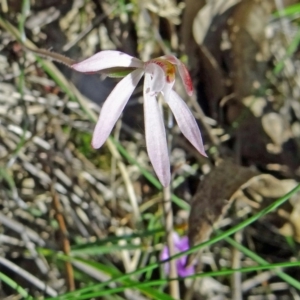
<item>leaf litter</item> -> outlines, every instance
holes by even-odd
[[[298,32],[298,18],[273,18],[273,11],[298,1],[227,1],[226,5],[220,1],[189,1],[177,4],[173,1],[155,2],[147,1],[143,4],[103,1],[76,1],[72,4],[53,0],[33,3],[25,25],[27,37],[39,48],[52,49],[78,61],[104,49],[117,49],[145,60],[172,52],[188,59],[198,99],[187,100],[200,124],[205,124],[204,139],[210,160],[200,159],[174,127],[170,129],[173,139],[171,154],[173,176],[180,182],[173,192],[191,205],[190,216],[175,205],[174,227],[182,236],[188,232],[191,246],[201,243],[217,233],[219,228],[226,229],[267,206],[296,186],[299,179],[299,146],[300,126],[298,48],[287,50]],[[73,246],[85,244],[96,246],[98,242],[111,236],[125,237],[129,234],[143,232],[146,228],[159,229],[154,219],[161,216],[161,194],[141,176],[139,168],[120,161],[120,156],[112,153],[109,147],[98,153],[90,148],[91,134],[94,126],[81,105],[75,102],[47,75],[35,56],[23,53],[15,37],[1,21],[0,42],[0,180],[1,266],[0,270],[35,296],[52,296],[85,286],[79,276],[90,276],[89,283],[108,279],[107,274],[78,262],[71,265],[56,264],[52,252],[70,254]],[[298,259],[300,235],[299,211],[299,195],[295,194],[281,208],[241,231],[241,243],[271,263]],[[280,300],[296,294],[274,272],[246,273],[241,278],[230,281],[228,277],[203,278],[198,287],[192,287],[186,282],[181,288],[182,295],[190,290],[192,299],[261,299],[266,295]],[[114,245],[126,245],[123,250],[85,257],[94,261],[109,262],[119,269],[129,272],[158,259],[163,243],[161,233],[132,240],[123,240]],[[145,151],[143,120],[138,113],[141,103],[138,89],[124,114],[124,124],[117,124],[114,136],[145,169],[151,170]],[[85,101],[86,109],[97,112],[117,80],[75,74],[59,66],[61,72],[91,100]],[[242,267],[256,265],[244,253],[239,254],[223,241],[202,251],[199,257],[202,272],[237,266]],[[7,1],[8,7],[1,18],[18,27],[16,15],[22,10],[19,1]],[[117,295],[123,299],[144,299],[140,293],[133,289]],[[2,299],[17,293],[3,282],[0,287]],[[149,272],[147,280],[157,279],[157,274]],[[293,270],[288,273],[300,280],[298,272]],[[183,96],[182,87],[176,85],[177,92]],[[281,72],[275,74],[277,64],[281,64]],[[34,277],[27,277],[23,271],[31,273]],[[181,41],[185,46],[185,51],[181,52]],[[54,206],[56,196],[60,205]]]

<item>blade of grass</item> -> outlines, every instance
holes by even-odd
[[[226,276],[232,275],[236,272],[244,273],[260,271],[267,270],[275,270],[279,268],[284,268],[299,267],[299,262],[282,262],[284,263],[279,263],[264,265],[234,269],[227,269],[216,271],[195,274],[184,278],[160,279],[146,282],[138,283],[127,283],[126,286],[123,286],[115,288],[105,289],[98,291],[92,291],[87,294],[81,294],[82,290],[78,290],[77,293],[73,293],[73,295],[62,295],[58,297],[52,298],[48,298],[45,300],[72,300],[76,295],[76,299],[90,299],[94,297],[106,296],[107,295],[122,292],[126,289],[130,288],[134,288],[139,289],[147,287],[159,286],[167,283],[172,280],[179,280],[181,281],[187,278],[191,279],[196,278]],[[166,299],[164,298],[153,298],[156,299]],[[171,297],[167,299],[172,299]],[[66,296],[70,296],[66,298]]]
[[[247,219],[241,222],[241,223],[226,231],[221,233],[207,241],[193,247],[186,251],[177,254],[165,261],[164,262],[168,261],[172,259],[176,259],[184,255],[187,255],[201,249],[212,245],[219,241],[223,240],[238,231],[242,229],[251,224],[262,217],[273,211],[287,201],[291,196],[300,191],[300,183],[295,188],[288,193],[282,197],[278,199],[273,203],[259,212]],[[140,274],[156,268],[163,262],[157,262],[140,269],[111,279],[111,280],[89,287],[84,288],[78,291],[82,293],[87,293],[95,289],[103,289],[108,284],[112,282],[119,282],[128,278],[130,278],[130,276]],[[64,295],[72,297],[72,293]]]
[[[18,192],[14,179],[8,171],[7,168],[2,168],[0,165],[0,183],[2,180],[6,181],[6,182],[9,187],[11,194],[11,196],[21,208],[26,209],[28,209],[28,205],[19,197]]]
[[[297,4],[291,5],[287,7],[280,11],[278,11],[274,13],[274,17],[279,17],[283,16],[285,17],[300,13],[300,5],[299,3]]]
[[[255,221],[254,218],[250,223],[245,222],[245,221],[240,224],[238,225],[241,225],[245,227],[246,226]],[[216,237],[216,238],[218,237],[219,239],[219,240],[224,238],[225,236],[226,238],[226,235],[224,236],[221,234],[222,235]],[[195,247],[192,248],[194,249],[190,249],[190,250],[186,252],[186,254],[192,252],[191,250],[195,251]],[[227,232],[224,233],[227,234],[227,236],[233,233],[230,233],[230,230]],[[212,245],[214,243],[210,241],[212,241],[217,242],[213,240],[215,239],[211,239],[211,240],[207,242],[211,242]],[[203,244],[199,245],[203,247],[206,246],[204,242]],[[251,220],[251,218],[247,219],[249,220],[245,220],[247,221]],[[238,228],[235,232],[239,230]],[[177,256],[181,256],[182,254],[181,255],[177,255]],[[200,248],[200,247],[198,248],[199,250]],[[233,227],[236,228],[238,227]],[[242,228],[243,228],[243,227],[239,227]],[[174,258],[176,257],[175,255]],[[266,213],[268,213],[267,211]],[[198,246],[199,246],[198,244],[197,248]]]
[[[120,276],[122,273],[117,269],[113,266],[109,266],[96,262],[88,260],[77,258],[69,257],[62,254],[58,254],[57,258],[66,261],[79,261],[84,263],[110,276]],[[140,292],[152,299],[173,300],[173,298],[166,294],[155,289],[145,287],[141,286],[142,287],[138,288]],[[74,292],[54,298],[52,299],[59,299],[61,300],[68,299],[69,294],[72,300],[76,294],[76,299],[91,299],[93,297],[90,293],[88,297],[85,295],[81,295],[81,290]],[[122,292],[130,286],[138,283],[128,278],[125,279],[119,282],[124,285]],[[113,294],[109,292],[109,290],[115,291],[119,289],[119,287],[114,289],[114,288],[109,287],[108,293],[104,295]],[[91,292],[94,293],[96,292]]]
[[[71,84],[51,61],[45,60],[37,56],[36,55],[36,59],[44,70],[58,85],[68,96],[73,102],[78,102],[82,109],[92,121],[98,120],[95,114],[89,107],[88,102],[72,84]],[[2,27],[11,34],[22,44],[32,49],[36,49],[35,45],[27,39],[23,44],[20,32],[11,24],[0,15],[0,26]]]
[[[94,247],[107,246],[105,245],[109,243],[112,244],[116,244],[121,240],[125,240],[128,242],[136,238],[143,238],[152,237],[155,235],[159,234],[163,235],[164,234],[164,230],[165,229],[161,228],[150,229],[145,231],[138,232],[127,235],[113,236],[101,239],[94,242],[88,243],[84,242],[83,244],[79,244],[74,246],[72,246],[72,251],[75,251],[89,247]]]
[[[142,246],[140,245],[133,245],[127,244],[123,246],[121,245],[107,245],[90,247],[73,250],[71,251],[71,255],[77,255],[75,256],[84,255],[100,255],[114,252],[118,251],[127,250],[134,250],[141,249]]]
[[[291,57],[296,51],[300,42],[300,30],[298,30],[295,36],[288,47],[286,51],[286,53],[282,60],[277,63],[273,71],[274,74],[277,75],[281,72],[284,67],[285,61],[287,59]]]
[[[8,168],[9,167],[14,163],[19,152],[23,147],[25,145],[26,139],[26,133],[30,123],[26,105],[23,98],[24,97],[25,77],[24,66],[24,62],[21,62],[19,68],[20,66],[20,74],[18,78],[18,90],[21,96],[19,100],[20,102],[20,106],[22,106],[24,114],[24,120],[23,118],[24,125],[22,129],[22,134],[20,140],[17,145],[15,149],[14,149],[10,159],[7,164]],[[27,0],[23,0],[22,3],[22,9],[19,20],[19,26],[20,36],[22,40],[26,40],[25,29],[25,22],[30,10],[30,2]],[[20,207],[27,208],[27,206],[25,203]],[[23,56],[24,60],[25,62],[25,56],[24,58]]]
[[[21,13],[19,19],[19,27],[20,37],[22,41],[26,41],[25,26],[26,19],[30,11],[30,1],[28,0],[23,0],[22,3],[22,8]]]
[[[254,261],[263,266],[267,266],[270,265],[267,261],[258,255],[229,237],[228,237],[224,240],[234,247],[243,253]],[[287,274],[279,270],[275,270],[275,273],[283,280],[292,286],[299,290],[300,290],[300,282],[293,278]],[[299,264],[297,265],[300,266],[300,262],[295,262]]]
[[[6,275],[1,272],[0,273],[0,281],[2,281],[12,288],[13,289],[23,297],[27,300],[32,300],[33,298],[33,297],[29,295],[29,293],[14,281],[11,279]]]

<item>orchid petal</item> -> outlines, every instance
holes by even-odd
[[[183,252],[184,251],[188,250],[189,248],[189,241],[188,236],[184,236],[180,238],[180,240],[176,246],[179,250]]]
[[[162,251],[160,256],[160,260],[163,261],[169,259],[170,255],[169,254],[169,250],[167,246],[165,246]]]
[[[173,231],[172,234],[173,242],[175,247],[179,249],[180,249],[181,241],[181,239],[179,235],[176,231]]]
[[[160,256],[160,260],[163,261],[169,259],[170,255],[169,254],[169,248],[166,246],[165,246],[162,251]],[[170,268],[169,263],[164,263],[163,267],[164,269],[165,274],[169,274],[170,270]]]
[[[195,268],[193,263],[191,266],[186,267],[187,257],[187,255],[184,255],[175,260],[178,274],[180,277],[184,277],[195,274]],[[178,232],[172,232],[172,234],[174,245],[174,249],[175,253],[174,254],[178,253],[183,252],[189,249],[188,237],[186,236],[181,237],[176,233]],[[170,258],[169,249],[167,245],[163,248],[163,249],[160,255],[160,261],[164,261]],[[165,262],[163,266],[165,274],[169,274],[170,270],[170,267],[169,262]]]
[[[150,92],[152,85],[152,81],[151,76],[148,72],[146,75],[145,73],[144,90],[144,108],[145,128],[146,142],[148,155],[155,171],[160,181],[164,187],[168,186],[170,182],[170,168],[168,150],[164,125],[162,116],[156,99],[156,95]]]
[[[122,79],[116,86],[108,97],[103,105],[99,118],[93,133],[92,144],[93,148],[98,149],[104,144],[116,122],[120,116],[124,108],[130,97],[144,73],[144,70],[136,70],[131,73]]]
[[[178,274],[180,277],[184,277],[189,276],[195,274],[195,269],[193,265],[188,267],[185,267],[187,259],[187,256],[182,256],[176,260],[176,263]]]
[[[203,143],[200,131],[196,121],[193,115],[190,110],[186,104],[174,90],[172,90],[167,93],[164,93],[164,97],[172,112],[182,133],[190,142],[203,156],[207,157],[205,152]]]
[[[167,60],[171,63],[177,65],[179,73],[180,76],[184,85],[186,91],[189,96],[191,96],[193,93],[193,87],[191,78],[189,73],[186,67],[179,59],[172,55],[167,55],[163,57],[163,58]]]
[[[150,76],[149,88],[150,88],[149,92],[161,92],[166,82],[165,75],[163,70],[161,67],[154,63],[148,63],[147,65],[146,63],[145,73],[150,75],[149,78]]]
[[[114,51],[108,50],[106,51],[101,51],[85,60],[81,62],[72,65],[71,67],[77,71],[82,72],[95,72],[111,68],[119,67],[140,68],[140,69],[144,67],[144,63],[136,58],[126,54],[119,51]]]

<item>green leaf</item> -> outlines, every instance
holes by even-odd
[[[274,17],[278,17],[277,18],[284,16],[285,17],[295,15],[300,13],[300,4],[298,3],[293,5],[292,5],[285,8],[283,10],[277,11],[274,13]]]
[[[21,286],[11,279],[6,275],[1,272],[0,273],[0,281],[2,281],[4,282],[13,289],[19,294],[27,300],[31,300],[34,298],[30,296],[26,290],[21,287]]]

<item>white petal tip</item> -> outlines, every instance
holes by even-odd
[[[170,184],[170,180],[166,181],[164,181],[160,180],[161,183],[164,188],[167,188]]]
[[[100,147],[104,144],[103,143],[99,143],[95,141],[93,141],[92,140],[91,145],[93,149],[97,149],[102,148]]]
[[[168,187],[170,185],[171,179],[171,175],[169,170],[170,169],[169,162],[167,163],[169,168],[166,167],[164,171],[160,170],[157,170],[153,164],[154,170],[160,182],[164,188]],[[165,171],[165,170],[169,169],[168,170],[169,171]]]
[[[200,152],[201,155],[207,158],[208,158],[208,155],[204,152]]]
[[[82,67],[81,63],[77,63],[72,65],[71,64],[71,68],[76,71],[81,72],[85,72],[84,68]]]
[[[203,156],[207,158],[208,156],[203,148],[204,147],[196,146],[195,145],[196,150]]]

